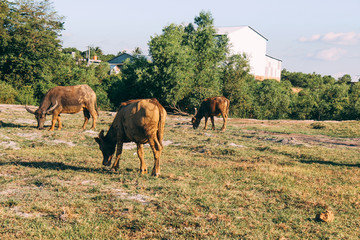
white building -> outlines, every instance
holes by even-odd
[[[259,33],[249,26],[241,26],[239,27],[219,27],[215,29],[219,35],[227,35],[231,46],[230,51],[231,54],[240,54],[245,53],[249,57],[251,70],[250,69],[250,73],[254,75],[256,79],[260,80],[269,79],[275,79],[280,81],[281,75],[281,65],[282,61],[266,54],[266,46],[268,39],[267,39]]]

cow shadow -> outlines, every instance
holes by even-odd
[[[79,171],[83,172],[104,173],[106,174],[113,173],[103,168],[94,168],[69,165],[65,164],[61,162],[51,162],[45,161],[37,162],[13,161],[11,162],[0,162],[0,166],[9,165],[13,165],[22,166],[26,167],[39,169],[54,170],[62,171],[66,170]]]
[[[28,125],[17,124],[6,122],[0,121],[0,128],[13,128],[28,129],[36,129],[36,126],[32,126]]]
[[[324,165],[339,166],[352,167],[356,167],[360,168],[360,164],[355,164],[343,163],[339,163],[331,161],[312,160],[300,160],[301,163],[310,164],[320,164]]]
[[[289,157],[290,158],[301,163],[308,164],[317,164],[334,166],[341,167],[356,167],[360,168],[360,163],[354,163],[356,164],[350,163],[341,163],[327,160],[322,157],[304,154],[297,154],[284,152],[273,149],[269,147],[260,147],[256,150],[263,151],[268,151],[277,154]]]

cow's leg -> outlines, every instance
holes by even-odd
[[[212,130],[216,130],[215,129],[214,116],[212,116],[210,117],[212,125]]]
[[[225,113],[222,112],[221,114],[223,118],[223,125],[221,129],[221,131],[225,131],[226,127],[226,126],[228,115],[229,114]]]
[[[122,141],[118,141],[117,144],[116,156],[115,160],[111,169],[111,171],[117,171],[119,167],[119,161],[122,153],[123,143]]]
[[[58,123],[58,130],[61,130],[62,128],[62,124],[60,116],[60,114],[57,119]]]
[[[93,120],[91,129],[95,129],[96,127],[96,121],[98,116],[98,112],[93,108],[90,108],[88,111],[90,112],[92,119]]]
[[[147,169],[146,162],[144,160],[144,151],[143,144],[137,144],[137,152],[140,162],[140,170],[141,174],[145,174],[147,173]]]
[[[209,116],[205,116],[205,124],[204,129],[207,129],[208,117]]]
[[[153,152],[154,158],[154,167],[152,171],[152,176],[159,176],[160,174],[160,158],[162,151],[163,148],[158,140],[156,136],[153,138],[149,139],[149,143]]]
[[[90,115],[89,111],[86,109],[83,110],[84,116],[84,123],[82,127],[83,130],[85,130],[85,129],[90,117]]]
[[[50,131],[54,131],[55,125],[58,118],[59,113],[57,113],[54,111],[53,113],[51,126],[49,130]]]

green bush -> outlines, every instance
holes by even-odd
[[[24,86],[18,90],[18,93],[16,99],[16,103],[28,105],[35,105],[39,102],[34,98],[34,91],[32,87],[33,86]]]
[[[1,88],[0,95],[0,103],[5,104],[13,104],[16,102],[16,98],[18,94],[17,93],[15,89],[9,84],[5,83],[7,82],[0,81],[0,90]]]

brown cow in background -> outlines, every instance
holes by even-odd
[[[105,136],[103,130],[100,132],[99,137],[95,138],[103,155],[103,165],[108,166],[110,165],[117,144],[116,154],[116,158],[111,169],[116,171],[119,167],[119,159],[120,159],[124,142],[135,142],[137,145],[137,153],[140,160],[140,170],[142,174],[147,173],[147,168],[144,159],[144,153],[143,144],[149,143],[154,155],[155,160],[152,175],[157,177],[160,173],[160,158],[163,148],[162,143],[167,113],[161,104],[155,99],[140,99],[136,100],[130,100],[121,104],[113,122]]]
[[[58,129],[61,130],[62,126],[60,117],[60,113],[69,113],[71,114],[76,113],[82,110],[84,113],[85,120],[82,129],[85,129],[87,123],[91,115],[93,118],[93,123],[91,129],[94,129],[96,126],[96,122],[98,115],[97,105],[96,100],[96,95],[94,91],[87,85],[78,85],[74,86],[58,86],[51,89],[47,92],[42,101],[38,109],[34,111],[26,106],[25,107],[28,112],[34,114],[37,120],[38,124],[38,129],[43,129],[46,118],[46,114],[47,115],[53,114],[51,128],[48,130],[53,131],[55,126],[56,121],[58,121]]]
[[[205,125],[204,129],[208,128],[207,127],[207,122],[209,117],[210,117],[212,124],[212,130],[215,130],[214,117],[215,116],[217,116],[222,115],[224,122],[221,131],[225,131],[229,110],[230,101],[226,98],[222,96],[220,97],[211,97],[204,100],[203,101],[198,111],[195,108],[195,115],[192,119],[193,128],[196,129],[199,125],[202,118],[205,117]]]

